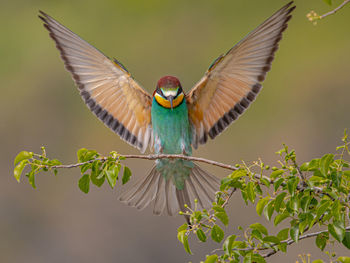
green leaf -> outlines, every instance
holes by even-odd
[[[273,201],[270,201],[263,211],[266,218],[270,221],[271,218],[274,211],[274,204],[275,200],[271,200]]]
[[[332,171],[330,175],[331,175],[331,179],[334,186],[338,188],[340,186],[341,180],[341,174],[336,171]]]
[[[318,248],[320,248],[321,251],[323,251],[326,245],[329,238],[328,233],[322,233],[318,234],[315,241]]]
[[[297,177],[293,177],[289,179],[287,183],[287,188],[290,194],[293,196],[295,193],[296,188],[299,182],[299,178]]]
[[[255,187],[254,188],[254,184],[253,182],[249,182],[246,189],[249,201],[250,200],[253,204],[256,196],[254,189]]]
[[[112,189],[115,187],[117,179],[118,179],[118,175],[120,170],[120,165],[114,165],[109,169],[105,171],[105,172],[107,179],[108,182]]]
[[[31,152],[25,151],[21,151],[15,158],[14,162],[14,166],[15,166],[20,162],[24,160],[25,160],[29,159],[33,157],[33,153]]]
[[[321,204],[317,210],[317,219],[319,219],[325,212],[331,204],[331,201],[325,201],[325,202]]]
[[[87,170],[91,168],[92,164],[90,163],[86,163],[80,167],[81,171],[81,174],[84,174]]]
[[[237,236],[235,235],[229,235],[231,236],[227,237],[223,245],[223,250],[224,250],[226,254],[230,256],[231,254],[232,249],[233,245],[233,243],[235,240]]]
[[[270,181],[263,177],[260,178],[261,183],[263,183],[266,187],[270,187],[270,183],[271,185]]]
[[[280,242],[279,238],[275,236],[267,236],[263,238],[263,241],[266,242],[275,244],[279,244]]]
[[[284,170],[280,169],[278,170],[276,170],[271,173],[270,176],[271,179],[276,179],[276,178],[284,173]]]
[[[59,160],[55,159],[53,159],[49,161],[49,165],[51,166],[60,165],[62,164]]]
[[[254,228],[251,232],[251,237],[254,237],[258,240],[262,240],[263,238],[262,233],[259,231],[255,229]]]
[[[321,159],[313,159],[309,162],[308,166],[308,170],[311,171],[317,170],[319,168],[320,160]]]
[[[342,242],[345,236],[345,230],[343,222],[339,221],[336,221],[332,223],[334,224],[329,224],[328,226],[328,230],[331,235],[339,242]]]
[[[227,226],[229,222],[229,219],[226,213],[226,211],[224,212],[216,212],[215,215],[225,226]]]
[[[279,214],[275,217],[274,221],[274,225],[276,226],[280,223],[285,219],[289,217],[291,215],[287,212],[289,211],[285,211],[281,214]]]
[[[248,200],[248,196],[247,195],[246,190],[241,190],[241,194],[243,199],[246,204],[247,205],[248,205],[248,201],[246,200]]]
[[[333,217],[336,219],[334,220],[339,220],[337,221],[341,220],[341,207],[340,202],[339,200],[335,200],[333,203],[331,210],[332,208]]]
[[[286,253],[287,251],[287,243],[281,243],[278,245],[278,250],[279,248],[282,252]]]
[[[297,224],[295,225],[291,228],[290,229],[290,236],[292,239],[293,240],[297,243],[299,238],[299,225]]]
[[[203,215],[201,211],[196,211],[192,214],[192,218],[193,217],[198,221],[196,222],[200,222],[201,218],[202,220],[202,215]]]
[[[232,248],[239,248],[239,249],[243,248],[247,248],[247,243],[243,241],[234,241],[232,244]]]
[[[78,150],[77,155],[79,162],[84,162],[89,161],[93,159],[98,156],[98,153],[94,150],[88,150],[84,148]]]
[[[232,187],[242,189],[242,187],[243,187],[241,182],[240,182],[236,179],[232,179],[228,177],[226,177],[222,179],[221,182],[220,190],[222,191],[226,189],[228,188],[226,187]]]
[[[319,259],[312,261],[312,263],[324,263],[324,261],[320,259]]]
[[[300,166],[300,170],[303,171],[308,171],[309,166],[309,162],[306,162],[301,165]]]
[[[207,256],[205,262],[203,263],[215,263],[217,261],[218,257],[217,255],[209,255],[211,256]]]
[[[245,170],[241,169],[239,169],[235,171],[229,175],[229,178],[234,179],[238,179],[242,177],[247,175]]]
[[[78,185],[81,191],[87,194],[89,192],[90,182],[90,176],[87,174],[83,175],[79,180]]]
[[[83,158],[86,153],[88,150],[86,148],[82,148],[78,150],[77,153],[77,157],[79,162],[83,162]]]
[[[289,229],[290,228],[287,228],[283,229],[280,231],[279,232],[277,235],[277,238],[282,241],[288,239]]]
[[[267,195],[266,197],[259,200],[256,207],[256,211],[259,216],[261,216],[262,213],[264,208],[270,199],[269,195],[268,197]]]
[[[343,171],[343,175],[346,176],[349,180],[350,178],[350,170],[345,170],[347,171]]]
[[[224,208],[221,206],[217,205],[213,205],[213,207],[212,207],[215,212],[221,212],[225,213],[226,212]]]
[[[281,178],[277,179],[274,183],[274,190],[276,193],[278,189],[285,180],[284,178]]]
[[[96,176],[91,175],[91,179],[90,177],[92,183],[98,187],[101,187],[105,181],[105,177],[104,175],[100,178],[94,177]]]
[[[251,252],[247,254],[246,254],[244,258],[243,263],[252,263],[252,253]]]
[[[23,171],[23,170],[28,163],[29,161],[26,159],[25,159],[21,161],[20,162],[14,169],[14,176],[18,183],[19,181],[20,183],[20,178]]]
[[[124,170],[122,179],[122,183],[123,185],[129,181],[132,174],[131,173],[130,169],[128,167],[124,166]]]
[[[203,230],[202,229],[198,229],[196,232],[196,234],[198,238],[201,242],[206,242],[207,237],[206,236]]]
[[[258,254],[253,254],[252,257],[252,262],[261,263],[266,263],[265,259],[260,255]]]
[[[306,212],[308,211],[309,205],[312,198],[312,196],[311,196],[307,193],[306,195],[301,198],[300,202],[300,206],[303,211]]]
[[[332,0],[323,0],[325,3],[331,6],[332,4]]]
[[[320,161],[320,169],[321,173],[325,176],[327,176],[330,164],[334,161],[334,155],[332,154],[327,154],[323,156]]]
[[[344,239],[342,241],[343,245],[349,249],[350,249],[350,232],[346,232],[345,235]]]
[[[274,209],[275,209],[277,213],[279,213],[281,205],[284,199],[287,194],[286,192],[283,192],[281,193],[277,196],[275,200],[275,204]]]
[[[102,174],[102,171],[100,168],[101,166],[101,162],[97,160],[92,163],[91,171],[91,175],[90,178],[92,183],[97,186],[100,187],[102,186],[105,181],[105,176],[106,175]],[[101,174],[103,175],[101,176],[99,176]]]
[[[211,238],[215,241],[219,243],[223,240],[224,236],[224,232],[218,225],[214,225],[211,231]]]
[[[337,261],[340,261],[342,263],[350,263],[350,257],[338,257]]]
[[[184,246],[185,251],[190,254],[192,254],[191,250],[190,249],[188,241],[187,230],[183,230],[177,233],[179,234],[177,235],[178,239]]]
[[[29,182],[31,186],[35,189],[36,188],[35,181],[35,172],[32,170],[29,174]]]
[[[299,208],[299,201],[297,196],[295,195],[291,197],[287,204],[287,208],[288,206],[293,212],[297,212]]]
[[[303,220],[305,221],[301,221],[299,225],[299,228],[300,234],[303,234],[306,227],[308,226],[309,222],[308,220]]]
[[[265,228],[262,224],[258,223],[253,223],[255,224],[251,224],[249,227],[252,229],[258,230],[260,232],[265,235],[268,235],[268,230],[267,232],[266,226]]]
[[[177,230],[177,232],[180,232],[184,230],[187,230],[188,226],[188,225],[189,224],[185,223],[184,224],[180,226]]]
[[[259,184],[255,184],[255,191],[258,196],[264,195],[263,194],[263,192]]]

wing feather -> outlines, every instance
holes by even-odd
[[[151,142],[152,135],[151,124],[151,109],[152,99],[150,95],[146,93],[130,75],[126,69],[117,61],[112,61],[102,53],[48,15],[41,11],[39,16],[44,22],[44,26],[50,33],[51,38],[54,40],[64,62],[67,70],[71,73],[79,89],[81,95],[83,99],[92,112],[106,125],[119,135],[125,141],[143,151],[144,151]]]
[[[208,136],[213,139],[224,130],[245,111],[256,97],[262,87],[261,83],[265,78],[266,74],[270,69],[274,54],[278,48],[278,43],[282,37],[282,33],[287,27],[287,23],[291,17],[290,13],[294,10],[293,2],[290,2],[279,10],[249,34],[225,54],[217,58],[209,68],[205,75],[192,89],[186,96],[188,107],[189,117],[192,127],[193,134],[192,145],[197,148],[198,143],[202,144],[206,143]]]

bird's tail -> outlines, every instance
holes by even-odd
[[[193,209],[194,205],[194,199],[198,199],[198,209],[209,208],[214,200],[215,192],[219,190],[220,180],[214,176],[201,169],[198,165],[194,164],[190,174],[185,181],[183,189],[178,190],[170,178],[166,179],[157,169],[155,165],[153,167],[148,175],[140,180],[132,187],[120,196],[120,201],[139,209],[143,209],[151,202],[155,199],[153,213],[159,215],[166,211],[168,215],[172,216],[178,214],[179,211],[185,211],[184,205],[186,204]]]

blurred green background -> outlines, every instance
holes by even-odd
[[[37,190],[32,189],[25,179],[19,185],[12,176],[13,158],[21,150],[40,151],[40,146],[46,146],[50,157],[69,163],[76,161],[76,151],[83,147],[94,149],[103,154],[115,150],[121,153],[138,153],[135,149],[123,142],[91,114],[82,101],[69,75],[65,70],[53,42],[37,17],[39,9],[48,13],[109,56],[118,58],[148,92],[152,92],[158,79],[164,75],[176,75],[187,91],[200,79],[212,61],[287,2],[282,0],[216,1],[167,1],[163,0],[133,1],[106,0],[98,1],[41,1],[2,1],[0,12],[1,39],[0,44],[1,116],[0,129],[1,147],[0,158],[0,262],[193,262],[198,262],[219,245],[212,243],[200,244],[195,240],[190,241],[194,255],[187,255],[176,237],[176,228],[184,222],[182,217],[153,216],[151,210],[138,211],[119,202],[116,197],[122,189],[111,190],[106,184],[100,189],[92,188],[87,196],[78,189],[79,170],[61,171],[57,177],[42,174],[37,177]],[[276,165],[277,156],[273,153],[285,143],[296,150],[299,162],[334,151],[339,142],[345,128],[350,128],[349,100],[350,38],[350,5],[314,26],[306,19],[306,14],[313,9],[320,14],[329,11],[330,7],[320,0],[295,0],[297,8],[282,41],[271,71],[257,100],[245,114],[219,137],[195,151],[194,155],[229,163],[255,160],[261,156],[265,162]],[[233,233],[239,225],[245,226],[265,218],[257,218],[253,207],[246,207],[237,194],[229,205],[230,227],[227,231]],[[325,257],[314,247],[314,239],[290,246],[287,255],[281,254],[272,257],[268,262],[296,262],[298,254],[310,252],[313,258]],[[132,160],[127,162],[134,174],[133,180],[142,176],[151,166],[152,162]],[[228,171],[202,165],[222,178]],[[342,249],[336,249],[345,255],[350,253]],[[343,2],[335,0],[334,6]]]

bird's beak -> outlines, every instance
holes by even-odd
[[[173,101],[174,97],[172,96],[168,96],[168,100],[170,101],[171,109],[172,111],[173,109]]]

